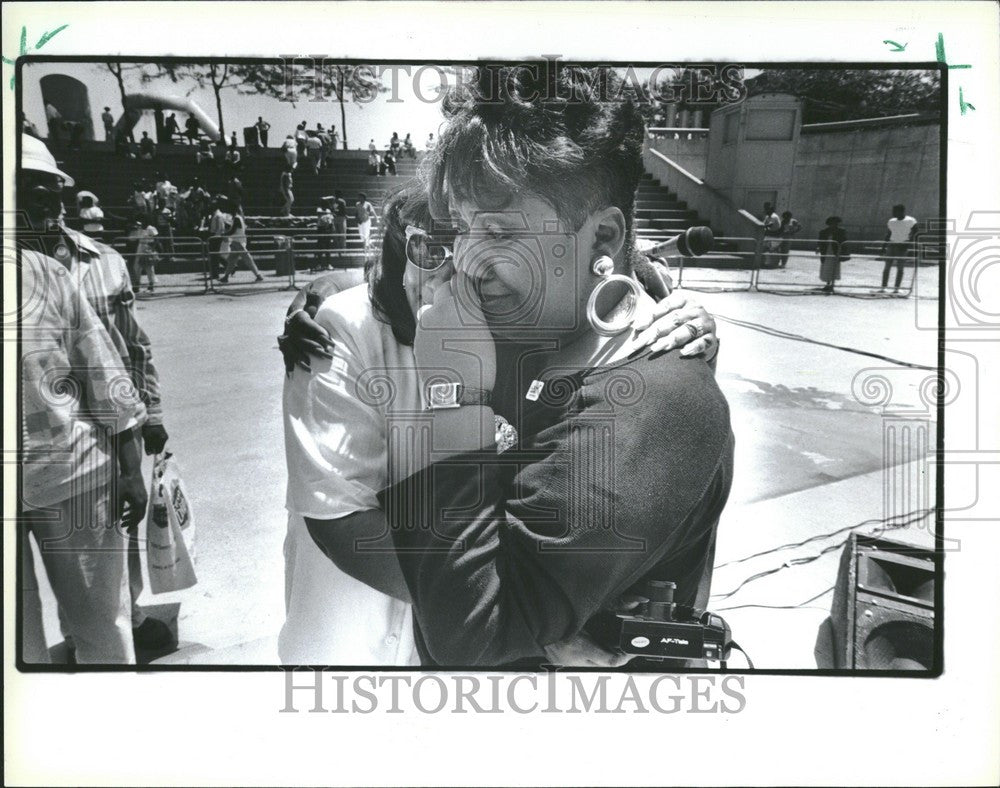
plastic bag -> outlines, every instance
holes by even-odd
[[[154,455],[147,521],[146,553],[151,592],[155,594],[186,589],[198,583],[194,568],[195,544],[195,525],[187,494],[181,479],[178,466],[170,452]]]

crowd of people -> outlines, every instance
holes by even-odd
[[[895,204],[886,225],[886,233],[879,251],[879,258],[883,263],[881,285],[875,292],[879,294],[887,293],[890,275],[895,268],[893,295],[899,294],[905,270],[915,264],[915,240],[919,230],[919,221],[906,213],[905,204]],[[803,229],[800,223],[788,209],[779,215],[774,205],[767,201],[761,217],[763,231],[761,265],[767,269],[786,269],[789,258],[792,240]],[[825,220],[823,228],[818,231],[815,252],[820,258],[819,278],[824,284],[819,290],[826,295],[834,293],[835,284],[841,277],[841,264],[851,258],[846,231],[841,216],[833,215]]]
[[[644,122],[631,102],[608,102],[589,69],[565,68],[559,77],[576,101],[554,105],[539,100],[542,86],[520,73],[503,112],[490,88],[497,76],[486,66],[433,145],[427,168],[390,197],[381,210],[382,241],[361,285],[341,291],[334,276],[315,278],[289,305],[280,342],[286,374],[282,399],[287,469],[286,618],[277,642],[283,664],[455,666],[620,666],[628,659],[599,637],[597,622],[633,610],[646,579],[674,582],[676,604],[703,610],[709,598],[717,531],[732,484],[734,448],[728,405],[713,376],[718,346],[713,317],[672,285],[666,263],[638,251],[635,226]],[[157,624],[137,623],[132,570],[125,551],[104,550],[83,576],[78,555],[133,533],[147,501],[138,452],[162,453],[166,442],[149,342],[135,321],[131,278],[121,254],[65,227],[61,190],[73,182],[39,140],[25,140],[19,174],[27,293],[41,281],[56,282],[22,358],[24,445],[43,459],[24,468],[22,551],[33,536],[79,662],[129,664],[141,639],[164,638]],[[175,228],[208,232],[215,275],[227,282],[241,263],[260,278],[247,244],[239,180],[234,174],[227,194],[212,194],[196,181],[177,188],[162,176],[133,188],[136,258],[153,287],[156,251]],[[322,199],[316,215],[321,261],[344,249],[351,212],[366,248],[379,214],[363,192],[351,204],[338,192]],[[798,221],[768,204],[763,221],[767,263],[785,268]],[[36,582],[26,576],[22,594],[25,661],[47,662]],[[833,216],[820,236],[823,276],[835,282],[846,236]],[[917,223],[897,205],[887,228],[886,255],[898,260]],[[65,437],[83,426],[95,461],[80,469],[43,460],[68,454]],[[291,211],[294,167],[323,153],[296,133],[280,184]],[[53,507],[73,523],[74,543],[47,549]],[[60,398],[45,390],[52,363],[83,377]],[[57,274],[87,262],[108,273],[84,279],[87,299],[74,298],[75,279]],[[503,266],[513,235],[538,253],[523,265]],[[138,396],[112,398],[113,381],[127,375]],[[660,670],[697,663],[642,662],[637,669]],[[407,142],[394,134],[387,153],[407,156]],[[63,357],[71,351],[84,361],[79,369]],[[572,276],[543,275],[571,266]],[[363,385],[373,375],[389,385]],[[447,232],[434,220],[451,217]]]
[[[529,353],[533,368],[524,370],[482,324],[463,325],[450,281],[478,275],[460,242],[483,208],[466,192],[442,189],[442,183],[459,184],[454,168],[466,168],[495,192],[494,176],[523,178],[523,164],[498,151],[488,163],[460,158],[480,105],[453,119],[429,178],[414,180],[383,207],[385,232],[366,284],[336,294],[332,278],[320,277],[296,298],[280,344],[288,360],[306,356],[285,382],[290,518],[286,544],[287,620],[278,639],[283,661],[328,664],[502,664],[549,659],[568,665],[619,664],[620,659],[581,630],[584,624],[650,571],[678,580],[678,601],[692,604],[707,594],[715,532],[731,479],[732,443],[727,410],[709,364],[718,346],[711,316],[680,293],[671,293],[663,265],[636,252],[633,228],[642,123],[630,108],[595,101],[587,122],[558,118],[501,130],[492,116],[491,140],[513,132],[537,150],[559,135],[574,135],[580,155],[562,155],[545,183],[514,182],[517,206],[541,241],[557,223],[576,239],[575,276],[550,280],[544,315],[515,317],[484,290],[479,314],[503,336],[527,329],[544,353]],[[77,558],[96,543],[108,548],[124,532],[115,526],[145,510],[146,488],[138,472],[138,451],[163,452],[167,433],[150,417],[160,404],[150,389],[148,339],[141,354],[115,345],[118,320],[135,319],[125,261],[114,250],[77,235],[77,244],[118,274],[115,296],[93,299],[98,306],[128,305],[121,316],[109,312],[100,326],[70,291],[77,278],[56,276],[60,268],[77,264],[58,251],[68,232],[63,223],[62,189],[73,182],[38,140],[34,160],[22,157],[18,187],[29,228],[19,239],[28,258],[27,285],[54,276],[67,297],[47,301],[24,354],[26,448],[46,456],[65,450],[52,424],[115,438],[83,469],[27,464],[19,533],[25,551],[33,538],[59,603],[77,663],[130,664],[144,625],[128,626],[130,568],[124,550],[104,550],[82,579]],[[596,457],[581,457],[573,424],[577,411],[595,416],[619,411],[610,481],[587,477]],[[409,411],[432,420],[442,466],[419,467],[424,452],[397,440],[388,425]],[[48,661],[35,578],[25,578],[22,596],[25,662]],[[46,396],[44,370],[68,351],[81,354],[83,366],[63,365],[70,373],[87,377],[61,397]],[[391,413],[355,385],[367,371],[389,371],[399,395]],[[567,492],[585,496],[579,511],[596,513],[614,485],[619,528],[571,519]],[[439,530],[419,518],[443,509],[449,510],[445,539],[462,538],[476,562],[421,541]],[[651,396],[626,404],[604,380],[606,374],[639,374]],[[347,201],[336,194],[319,209],[333,247],[346,228]],[[152,185],[152,210],[199,199],[196,187],[171,189],[165,179]],[[52,507],[61,507],[78,541],[54,551],[48,541]],[[412,498],[433,472],[451,475],[418,512],[391,503]],[[440,330],[479,346],[474,370],[438,339]],[[437,236],[431,218],[445,199],[459,221],[458,236]],[[556,292],[570,278],[593,287],[597,308]],[[355,541],[377,533],[393,535],[388,549],[356,554]],[[518,479],[503,478],[498,451],[523,452]],[[114,379],[131,374],[140,398],[111,397]],[[353,206],[360,227],[375,221],[375,209],[362,193]],[[538,283],[530,278],[506,282],[509,295],[524,295]],[[209,229],[221,231],[230,205],[217,201]],[[543,447],[582,462],[554,465],[539,454]],[[610,186],[599,164],[610,149],[617,157]],[[639,494],[636,483],[670,491],[664,500]],[[244,227],[233,210],[230,249],[239,244]],[[558,522],[535,525],[529,510],[554,512]],[[433,376],[443,368],[464,376],[457,386]],[[316,335],[333,365],[315,366]],[[571,394],[566,402],[538,394],[546,387]],[[643,549],[616,550],[620,538],[637,540]],[[531,376],[527,412],[519,405]],[[413,517],[413,528],[400,529],[400,518]],[[513,530],[498,542],[501,521]],[[519,374],[498,376],[505,363]],[[657,355],[676,346],[685,354]]]

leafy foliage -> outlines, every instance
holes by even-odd
[[[925,70],[792,69],[768,69],[747,81],[748,95],[779,92],[800,96],[805,100],[803,123],[842,121],[914,113],[937,113],[940,109],[940,81],[938,72]]]

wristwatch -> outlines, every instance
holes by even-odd
[[[426,392],[426,410],[457,408],[466,405],[492,406],[492,392],[475,388],[467,387],[460,383],[435,383],[428,385]]]

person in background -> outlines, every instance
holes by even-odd
[[[393,132],[391,138],[389,142],[389,149],[393,154],[394,156],[398,155],[401,145],[401,143],[397,132]]]
[[[231,147],[226,153],[225,166],[227,171],[234,176],[238,173],[242,171],[242,158],[239,150],[235,147]]]
[[[845,258],[843,254],[843,245],[846,241],[846,233],[840,226],[842,219],[838,216],[832,216],[826,219],[824,229],[819,232],[819,242],[816,252],[821,255],[820,278],[825,284],[821,291],[826,294],[832,294],[834,290],[834,284],[840,277],[840,263]]]
[[[62,122],[62,115],[52,103],[45,103],[45,111],[48,130],[49,143],[54,146],[58,144],[60,140],[60,133]]]
[[[329,166],[332,153],[332,143],[330,135],[323,129],[322,124],[318,123],[315,135],[320,141],[321,145],[320,156],[320,169]]]
[[[155,144],[146,131],[143,131],[141,140],[139,142],[140,159],[148,160],[152,160],[156,153],[156,148]]]
[[[324,198],[321,205],[317,210],[317,239],[315,268],[319,270],[328,270],[332,268],[333,257],[332,252],[334,245],[334,217],[330,206],[331,198]]]
[[[154,209],[161,210],[167,206],[167,202],[168,196],[173,188],[173,184],[161,173],[157,173],[155,177],[154,186]]]
[[[279,185],[282,202],[281,216],[291,216],[294,202],[292,168],[287,163],[281,176]]]
[[[161,107],[158,106],[154,108],[154,118],[155,140],[156,144],[160,145],[164,144],[165,129],[164,114]]]
[[[147,456],[162,452],[169,437],[164,427],[158,373],[153,363],[150,340],[136,319],[130,276],[125,259],[114,249],[83,233],[72,230],[60,221],[56,247],[62,251],[58,259],[70,272],[106,331],[146,410],[146,422],[134,437],[138,444],[136,454],[144,446]],[[128,570],[131,599],[131,619],[133,640],[137,647],[147,650],[161,650],[175,643],[173,633],[164,622],[148,616],[138,607],[137,600],[143,589],[138,540],[138,525],[145,511],[143,506],[125,524],[128,537]],[[45,178],[48,173],[58,172],[55,161],[41,143],[22,141],[22,167],[25,171],[38,170]],[[85,191],[81,197],[92,198],[98,213],[96,196]],[[72,634],[64,621],[64,634]]]
[[[426,142],[425,143],[425,150],[429,152],[429,151],[433,151],[436,145],[436,141],[433,133],[430,133]]]
[[[308,136],[306,130],[306,121],[302,121],[296,128],[295,134],[296,152],[299,159],[303,159],[306,151],[306,141]]]
[[[255,276],[255,282],[260,282],[264,280],[247,248],[246,223],[239,206],[234,206],[231,227],[229,235],[230,250],[228,256],[228,263],[225,272],[219,281],[226,284],[230,277],[235,271],[238,263],[242,262]]]
[[[23,112],[18,111],[18,116],[20,119],[20,126],[22,133],[40,139],[42,136],[35,125],[25,116]]]
[[[368,149],[370,153],[376,153],[377,155],[377,145],[376,147],[373,137],[368,144]]]
[[[330,134],[332,147],[334,151],[338,148],[339,142],[339,136],[336,125],[331,125]]]
[[[886,291],[891,270],[895,267],[896,271],[893,294],[898,294],[902,284],[904,269],[913,259],[913,241],[918,230],[918,220],[906,214],[905,204],[896,204],[892,210],[892,215],[887,223],[887,230],[882,250],[884,265],[880,289],[876,292],[882,293]]]
[[[257,121],[254,125],[256,126],[260,143],[262,147],[267,148],[268,146],[268,132],[270,128],[270,124],[264,120],[260,115]]]
[[[68,645],[72,642],[74,664],[135,664],[135,649],[128,621],[128,556],[125,539],[115,524],[124,512],[146,511],[147,497],[135,435],[145,419],[145,408],[136,396],[122,397],[119,381],[126,375],[121,360],[88,300],[81,297],[76,276],[65,276],[65,269],[54,258],[26,248],[19,257],[23,298],[44,291],[36,309],[26,311],[21,321],[21,455],[22,485],[17,518],[22,567],[22,659],[31,665],[51,662],[42,625],[41,603],[28,534],[34,538],[58,606]],[[50,374],[53,369],[65,370],[56,378]]]
[[[382,169],[381,174],[396,175],[396,157],[391,149],[385,152],[382,162]]]
[[[369,152],[367,165],[368,167],[367,171],[369,175],[376,175],[380,174],[380,165],[381,163],[378,155],[376,151],[372,150]]]
[[[765,203],[763,220],[764,228],[762,247],[763,258],[762,263],[764,268],[777,268],[780,262],[781,232],[781,219],[771,203]]]
[[[364,250],[369,250],[371,234],[373,220],[377,222],[377,215],[374,208],[367,198],[366,194],[362,192],[358,196],[355,206],[355,218],[357,222],[359,234]]]
[[[213,161],[213,154],[211,144],[208,139],[203,137],[197,141],[197,148],[195,156],[196,162],[200,165],[211,164]]]
[[[176,117],[175,113],[171,113],[164,121],[164,127],[165,135],[164,142],[171,145],[174,144],[175,138],[180,132],[179,126]]]
[[[174,215],[172,209],[164,205],[158,211],[156,215],[155,226],[158,236],[156,243],[159,256],[158,263],[171,262],[174,254]]]
[[[235,131],[232,131],[230,141],[230,150],[237,150],[238,146],[237,136]]]
[[[334,192],[334,198],[332,208],[334,223],[334,237],[333,248],[341,253],[346,249],[347,224],[348,220],[348,207],[339,190]]]
[[[186,135],[191,145],[197,144],[200,132],[200,127],[197,118],[192,115],[189,115],[185,122]]]
[[[143,186],[142,182],[137,181],[133,183],[129,206],[131,210],[133,218],[140,220],[145,224],[152,219],[154,208],[151,198]]]
[[[110,107],[105,107],[101,117],[104,129],[105,141],[114,143],[114,126],[115,124],[113,115],[111,114]]]
[[[321,139],[316,135],[307,136],[306,143],[306,160],[308,168],[315,174],[319,174],[320,169],[323,157],[323,145]]]
[[[233,222],[233,217],[228,213],[229,207],[228,199],[223,195],[216,195],[213,202],[215,208],[209,221],[209,248],[211,255],[211,263],[210,278],[215,279],[228,267],[230,248],[229,232]]]
[[[416,151],[411,138],[411,136],[408,132],[403,140],[402,147],[403,154],[407,155],[411,158],[416,158]]]
[[[285,160],[287,169],[292,170],[296,168],[298,159],[297,146],[295,140],[292,135],[287,135],[281,147]]]
[[[242,183],[239,178],[235,176],[231,177],[227,186],[227,196],[233,209],[239,212],[243,210],[244,191]]]
[[[104,229],[102,221],[104,217],[103,210],[98,206],[96,197],[89,194],[80,194],[78,197],[78,215],[83,221],[83,232],[94,238],[99,240],[103,234]]]
[[[137,219],[129,233],[129,237],[135,244],[135,254],[133,260],[132,279],[139,288],[142,272],[147,274],[147,291],[151,293],[155,290],[156,280],[155,276],[156,254],[156,239],[158,235],[158,231],[148,219]]]
[[[801,230],[801,226],[797,219],[795,219],[790,211],[786,211],[781,214],[781,234],[782,240],[780,245],[779,262],[779,268],[786,268],[790,250],[790,239]]]

